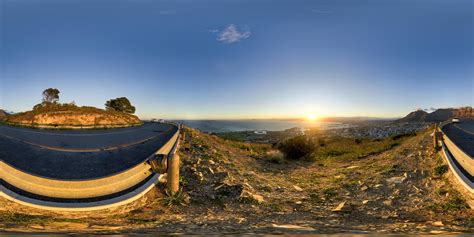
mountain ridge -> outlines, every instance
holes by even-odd
[[[448,120],[454,117],[469,118],[474,118],[474,110],[470,105],[465,107],[455,108],[441,108],[429,113],[423,110],[417,110],[410,113],[403,118],[393,121],[398,123],[413,122],[440,122]]]

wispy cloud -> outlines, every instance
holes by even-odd
[[[218,33],[217,41],[228,44],[235,43],[236,43],[242,40],[250,37],[251,33],[248,29],[240,29],[240,30],[233,24],[228,25],[225,29],[221,31],[215,30],[210,30],[210,32],[214,33]]]

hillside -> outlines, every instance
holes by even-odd
[[[396,122],[400,123],[409,122],[425,122],[426,120],[426,118],[429,113],[426,112],[422,110],[418,110],[410,113],[406,116],[405,117],[395,121]]]
[[[86,232],[118,234],[123,233],[191,233],[195,234],[222,233],[375,233],[431,234],[451,232],[470,232],[474,227],[474,211],[467,206],[470,201],[460,194],[452,184],[452,176],[443,160],[432,148],[431,129],[414,136],[371,140],[315,136],[318,145],[313,160],[300,161],[283,159],[270,145],[252,144],[225,140],[214,135],[204,134],[192,129],[185,129],[186,136],[179,151],[182,158],[181,182],[184,187],[184,194],[173,198],[166,197],[161,191],[155,191],[140,202],[138,206],[125,208],[118,211],[69,215],[65,213],[48,213],[22,207],[0,198],[0,229],[15,231],[66,232]]]
[[[450,108],[438,109],[430,113],[426,112],[422,110],[418,110],[410,113],[403,118],[394,121],[400,123],[411,122],[440,122],[448,120],[454,117],[474,117],[474,111],[472,107],[463,107],[461,108]]]
[[[10,115],[6,117],[5,122],[11,124],[16,125],[36,127],[55,128],[89,128],[122,127],[141,124],[142,123],[138,117],[130,114],[84,106],[82,107],[66,104],[59,104],[48,107],[37,107],[30,111]]]
[[[2,121],[6,118],[7,114],[4,110],[0,109],[0,121]]]

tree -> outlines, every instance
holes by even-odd
[[[59,100],[59,96],[60,92],[58,89],[54,88],[49,88],[45,90],[44,90],[42,94],[43,98],[43,103],[57,103]]]
[[[132,114],[135,113],[135,107],[131,105],[130,101],[125,97],[119,97],[121,98],[112,99],[106,102],[105,105],[106,109],[120,112],[128,113]]]

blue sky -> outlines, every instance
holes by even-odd
[[[281,1],[178,1],[70,0],[66,1],[0,0],[0,107],[8,110],[23,111],[40,102],[42,90],[49,87],[60,88],[61,103],[74,101],[79,105],[90,105],[101,107],[110,98],[127,96],[137,108],[137,115],[143,118],[262,118],[303,117],[313,113],[322,116],[365,116],[394,117],[401,116],[417,108],[432,108],[474,105],[474,2],[469,0],[385,1],[381,0]]]

